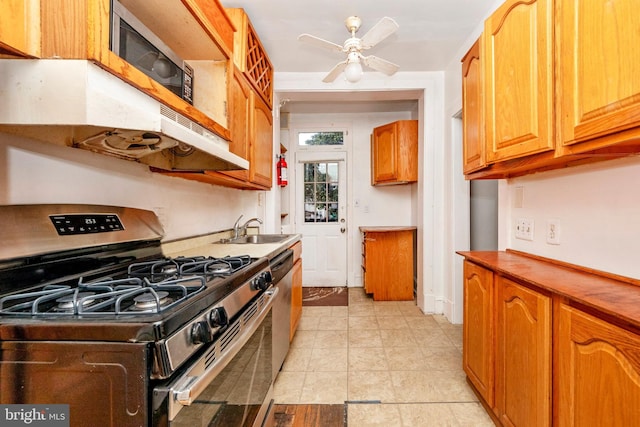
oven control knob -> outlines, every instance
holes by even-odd
[[[228,317],[224,308],[222,307],[215,307],[209,314],[209,325],[213,328],[220,328],[224,327],[228,325]]]
[[[263,291],[267,289],[271,286],[272,279],[271,277],[271,273],[267,271],[260,274],[254,278],[252,282],[252,286],[254,290],[261,290]]]
[[[191,329],[191,342],[195,345],[200,344],[207,343],[211,342],[212,338],[211,330],[207,322],[203,321],[199,321],[194,324]]]

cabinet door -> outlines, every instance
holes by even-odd
[[[234,66],[234,72],[229,82],[230,86],[229,91],[230,104],[229,115],[231,139],[229,146],[229,151],[240,156],[245,159],[250,160],[250,133],[251,99],[251,89],[243,74]],[[227,171],[221,173],[243,181],[249,181],[249,170],[241,170],[239,171]]]
[[[481,41],[479,38],[462,60],[462,80],[463,114],[463,170],[465,174],[478,170],[485,166],[485,143],[483,134],[482,105],[482,84],[480,50],[480,45]]]
[[[495,351],[494,347],[493,290],[493,272],[470,262],[464,261],[464,299],[463,322],[463,368],[469,379],[490,407],[494,407],[494,361]]]
[[[272,173],[274,165],[273,158],[273,145],[272,114],[271,110],[254,91],[252,95],[253,104],[251,144],[251,156],[250,160],[251,166],[250,173],[251,181],[256,184],[269,188],[272,186]]]
[[[489,163],[546,151],[554,148],[552,110],[553,94],[553,79],[552,59],[553,36],[551,0],[506,0],[485,23],[483,41],[482,61],[484,69],[485,104],[487,159]]]
[[[372,137],[372,184],[387,181],[396,181],[398,178],[398,161],[396,153],[397,139],[397,123],[394,122],[374,129]]]
[[[640,19],[638,0],[618,0],[614,1],[559,1],[556,31],[559,48],[556,60],[559,90],[558,102],[559,152],[566,154],[595,149],[640,136],[640,48]]]
[[[500,276],[496,284],[498,306],[496,372],[496,405],[499,418],[504,426],[525,426],[538,427],[549,426],[551,417],[550,406],[551,384],[551,303],[550,298]]]
[[[40,32],[39,23],[40,23],[38,2],[31,0],[3,0],[0,4],[0,54],[6,54],[12,56],[40,56],[40,42],[39,44]]]
[[[554,404],[556,408],[557,426],[601,426],[616,427],[637,426],[640,419],[640,336],[601,320],[569,306],[560,304],[558,315],[556,346],[557,346],[558,390]]]
[[[292,340],[296,332],[302,313],[302,260],[300,257],[294,264],[292,270],[292,287],[291,296],[292,300],[291,305],[290,340]]]

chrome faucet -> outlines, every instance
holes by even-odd
[[[242,235],[246,235],[246,230],[250,223],[254,222],[258,222],[260,224],[264,223],[261,219],[257,218],[252,218],[246,221],[243,225],[239,225],[240,221],[243,216],[244,215],[240,215],[240,217],[238,218],[234,224],[233,228],[234,234],[233,239],[236,239],[242,236]]]

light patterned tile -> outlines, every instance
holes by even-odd
[[[314,348],[317,332],[316,330],[298,330],[295,334],[292,342],[291,343],[291,348]]]
[[[297,330],[317,330],[321,317],[317,317],[307,316],[303,315],[300,319]]]
[[[396,330],[390,329],[380,330],[381,340],[382,338],[383,347],[387,348],[404,347],[414,347],[419,344],[409,329],[400,329]]]
[[[390,402],[395,400],[391,379],[389,371],[358,371],[350,370],[348,376],[348,401],[371,401]]]
[[[449,347],[454,346],[453,342],[449,338],[441,329],[412,329],[411,332],[417,343],[428,348],[431,347]]]
[[[390,302],[386,303],[382,302],[374,302],[374,312],[376,316],[402,316],[402,313],[399,308],[396,302]]]
[[[311,359],[312,349],[308,348],[290,348],[290,349],[285,359],[282,369],[282,371],[306,371],[308,367],[310,359]]]
[[[329,375],[325,372],[307,372],[300,397],[300,404],[343,404],[347,399],[347,371],[342,372],[336,372]]]
[[[402,421],[402,427],[422,427],[426,426],[433,427],[459,427],[458,422],[451,409],[449,404],[443,403],[421,403],[419,404],[400,404],[398,405]]]
[[[348,344],[349,348],[376,347],[383,347],[381,336],[379,330],[375,329],[376,330],[353,330],[349,331],[348,338]]]
[[[456,403],[450,405],[453,413],[461,427],[494,427],[494,424],[487,412],[480,403]]]
[[[306,372],[289,372],[281,371],[278,375],[274,384],[274,401],[278,404],[298,404],[300,400]]]
[[[377,321],[380,329],[410,329],[408,324],[404,317],[400,316],[377,316]]]
[[[349,343],[348,337],[348,333],[346,330],[342,331],[330,331],[320,330],[316,332],[314,348],[347,348]]]
[[[349,403],[347,407],[347,418],[349,427],[401,427],[400,415],[398,405],[392,404],[355,404]]]
[[[433,319],[433,315],[424,315],[420,317],[417,316],[413,317],[406,317],[407,321],[411,329],[417,330],[432,329],[441,329],[441,325]]]
[[[375,316],[374,308],[373,304],[357,304],[355,305],[350,305],[348,308],[348,316]]]
[[[348,354],[348,367],[349,371],[355,371],[374,370],[378,371],[383,370],[389,370],[389,366],[386,359],[385,353],[383,348],[350,348]]]
[[[348,355],[347,348],[314,348],[312,351],[307,370],[308,372],[315,371],[331,372],[332,375],[335,372],[347,372]]]
[[[351,316],[348,318],[349,330],[378,330],[378,325],[377,319],[375,316],[371,316],[355,317]]]
[[[332,306],[303,306],[303,317],[323,317],[330,316],[332,311]]]
[[[418,402],[416,403],[435,402],[446,402],[457,401],[472,402],[477,400],[474,394],[466,382],[464,374],[451,371],[391,371],[391,376],[397,403]]]
[[[414,371],[425,370],[426,365],[426,361],[422,351],[417,347],[386,347],[384,348],[387,361],[391,370],[412,370]]]
[[[422,350],[424,365],[427,369],[442,370],[462,370],[462,355],[458,349],[452,346],[453,347],[422,347]]]
[[[348,316],[334,316],[332,315],[320,318],[316,329],[321,330],[346,331],[348,328]]]

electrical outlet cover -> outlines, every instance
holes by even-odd
[[[554,245],[560,245],[560,221],[557,219],[550,219],[547,221],[546,238],[546,243]]]

